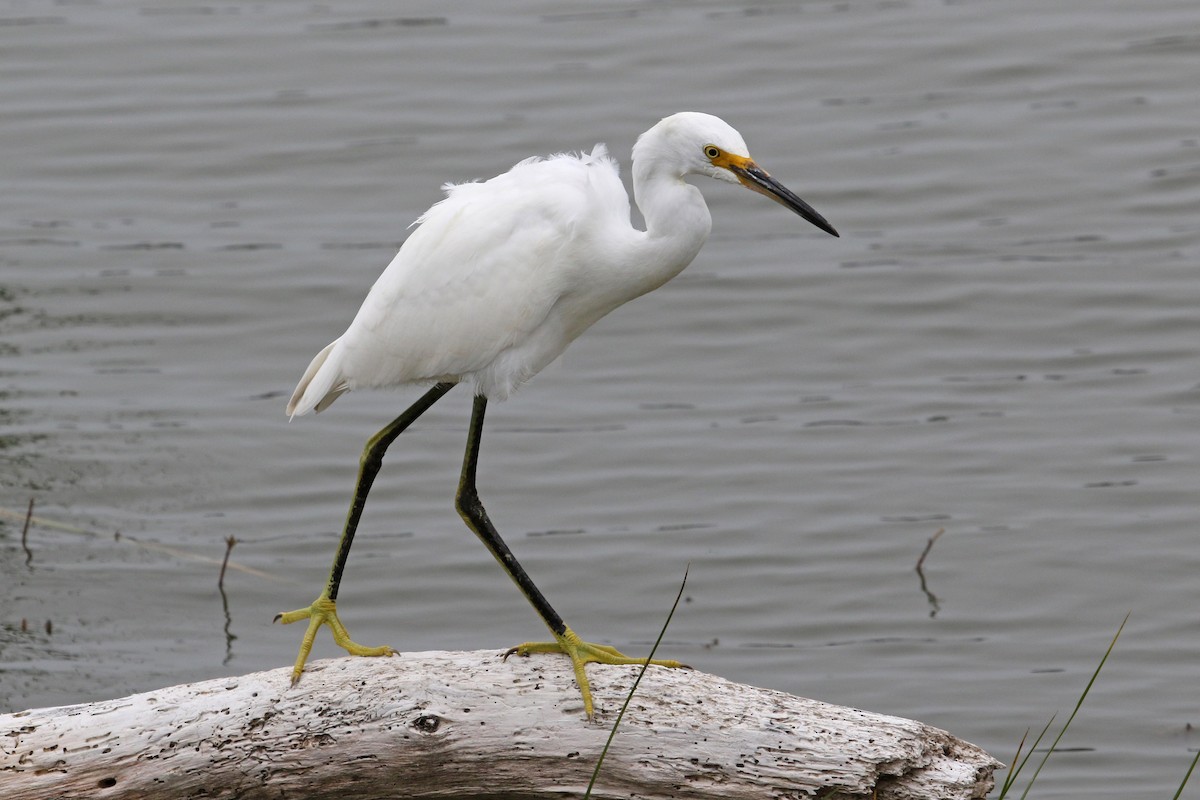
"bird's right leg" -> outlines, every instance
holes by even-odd
[[[310,620],[293,668],[292,685],[298,682],[318,630],[323,625],[328,625],[336,643],[352,655],[365,656],[385,656],[394,654],[394,650],[389,646],[365,647],[352,641],[346,629],[337,616],[336,601],[344,569],[358,524],[373,482],[381,466],[384,453],[397,437],[456,384],[445,382],[437,384],[394,420],[369,439],[360,458],[360,466],[354,495],[347,517],[344,529],[325,589],[309,607],[279,614],[273,620],[287,625],[304,619]]]
[[[475,396],[462,474],[455,505],[469,528],[479,537],[532,604],[553,634],[555,642],[527,642],[507,650],[505,658],[514,653],[525,656],[535,653],[560,653],[570,657],[581,694],[585,713],[590,720],[594,715],[593,699],[585,668],[586,663],[599,663],[613,665],[644,665],[647,660],[625,656],[613,647],[584,641],[570,629],[541,593],[501,537],[490,520],[478,495],[476,477],[483,422],[487,404],[485,396]],[[687,668],[682,663],[672,660],[651,660],[650,664],[675,668]]]

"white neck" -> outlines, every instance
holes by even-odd
[[[683,180],[683,176],[662,164],[651,166],[637,162],[636,153],[633,168],[634,199],[645,220],[646,230],[637,246],[639,258],[648,279],[657,280],[647,291],[660,285],[679,273],[692,261],[706,240],[711,228],[711,216],[699,190]]]

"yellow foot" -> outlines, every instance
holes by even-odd
[[[556,641],[550,642],[527,642],[511,648],[503,655],[505,659],[511,655],[528,656],[535,653],[561,653],[571,658],[577,683],[581,691],[586,714],[589,719],[594,718],[591,690],[585,672],[584,665],[588,663],[597,663],[615,665],[640,665],[646,663],[646,659],[633,658],[625,656],[613,647],[583,642],[569,627],[560,635],[555,633]],[[687,665],[675,660],[661,660],[655,659],[648,663],[662,667],[690,669]]]
[[[324,624],[329,627],[336,643],[352,655],[369,657],[388,656],[395,654],[395,650],[388,646],[374,647],[364,647],[352,641],[346,629],[337,616],[336,603],[323,593],[310,607],[276,615],[274,622],[289,624],[305,619],[309,620],[308,628],[302,640],[300,650],[294,665],[291,684],[295,686],[299,680],[319,628]]]

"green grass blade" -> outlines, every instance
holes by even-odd
[[[1003,800],[1010,788],[1012,783],[1015,779],[1020,767],[1024,763],[1021,759],[1021,756],[1025,742],[1031,730],[1027,729],[1018,743],[1016,751],[1009,763],[1009,770],[1000,792],[999,800]]]
[[[1129,618],[1131,611],[1124,618],[1100,662],[1091,677],[1066,722],[1043,757],[1021,796],[1021,800],[1025,799],[1041,771],[1065,734],[1089,693],[1107,659],[1111,653]]]
[[[685,572],[675,599],[663,625],[624,702],[611,729],[605,745],[599,757],[584,795],[584,800],[589,800],[603,762],[614,738],[617,730],[642,678],[649,666],[664,636],[682,597],[691,563],[685,568]]]
[[[1003,786],[998,800],[1004,800],[1020,773],[1027,764],[1038,746],[1052,725],[1057,715],[1054,713],[1032,743],[1022,759],[1018,762],[1014,760],[1014,766],[1010,768],[1010,772]],[[1027,737],[1028,733],[1022,737],[1022,744]],[[1018,755],[1021,749],[1019,745]]]
[[[1198,750],[1196,755],[1193,759],[1177,791],[1172,800],[1179,800],[1198,762],[1200,762],[1200,750]]]

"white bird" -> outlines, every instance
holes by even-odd
[[[604,315],[674,278],[693,260],[710,232],[712,218],[699,190],[684,179],[696,174],[743,186],[770,197],[834,237],[839,233],[818,213],[751,160],[741,135],[719,117],[688,111],[666,117],[639,137],[633,149],[633,197],[645,221],[645,231],[631,225],[629,201],[614,161],[600,144],[590,154],[530,158],[486,182],[445,185],[446,198],[429,209],[372,288],[346,332],[314,357],[286,407],[290,416],[324,410],[343,393],[357,388],[434,383],[418,401],[369,440],[363,452],[354,496],[327,586],[312,606],[275,617],[282,623],[310,620],[292,675],[298,682],[318,628],[328,624],[337,643],[354,655],[391,655],[391,647],[364,647],[353,642],[336,615],[336,599],[345,563],[368,493],[387,447],[418,417],[460,381],[474,384],[475,397],[464,464],[455,504],[459,512],[525,594],[551,630],[554,642],[520,644],[508,653],[561,652],[571,657],[588,718],[594,713],[584,663],[641,664],[609,647],[582,642],[546,601],[495,530],[477,496],[475,474],[487,400],[504,398],[558,357],[573,340]],[[678,661],[654,661],[659,665],[679,667]]]

